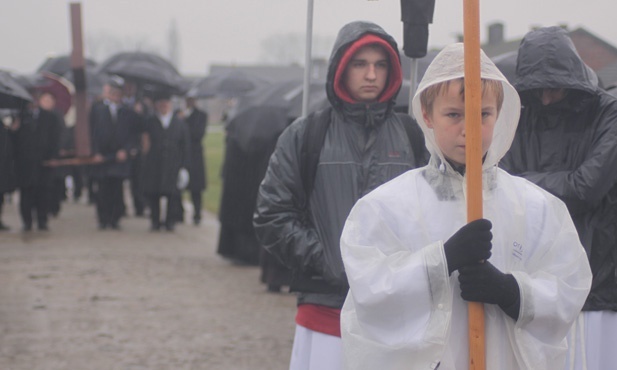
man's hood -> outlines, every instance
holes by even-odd
[[[335,109],[339,109],[343,102],[335,93],[334,84],[335,77],[338,66],[343,56],[349,47],[356,41],[366,34],[372,34],[377,36],[386,41],[392,48],[396,56],[396,60],[390,60],[390,64],[398,64],[398,75],[393,75],[394,68],[390,68],[390,73],[387,86],[398,83],[398,87],[390,99],[391,105],[394,105],[399,90],[402,83],[402,73],[400,73],[400,57],[396,41],[379,26],[373,23],[364,21],[354,21],[342,27],[337,36],[329,61],[326,88],[327,95],[330,102]]]
[[[519,48],[517,61],[515,86],[518,92],[522,92],[533,89],[546,88],[563,88],[580,90],[589,93],[595,93],[598,87],[598,78],[594,71],[586,65],[580,57],[566,30],[560,27],[555,26],[542,28],[529,32],[522,40]]]
[[[494,167],[510,148],[514,137],[520,113],[520,100],[517,92],[491,60],[481,50],[481,78],[486,79],[501,81],[504,92],[504,101],[494,128],[493,139],[483,164],[483,168]],[[434,59],[426,71],[415,95],[412,102],[413,112],[424,133],[426,145],[432,156],[441,158],[442,164],[446,160],[438,147],[432,130],[427,125],[423,117],[420,100],[420,94],[431,85],[450,80],[464,78],[464,47],[462,43],[456,43],[445,47]]]

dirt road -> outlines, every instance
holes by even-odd
[[[0,370],[89,370],[286,369],[292,344],[295,308],[295,296],[268,293],[259,281],[259,268],[233,265],[215,254],[219,222],[208,214],[200,226],[179,224],[174,233],[148,231],[149,222],[144,218],[124,218],[122,231],[99,231],[96,226],[93,206],[66,202],[58,218],[50,220],[50,231],[21,233],[16,204],[5,204],[3,220],[12,227],[12,231],[0,233]]]

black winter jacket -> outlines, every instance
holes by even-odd
[[[565,202],[576,226],[582,243],[587,252],[593,274],[593,281],[591,291],[583,310],[617,310],[617,100],[598,88],[596,74],[585,65],[578,55],[566,32],[557,26],[537,30],[524,38],[520,47],[515,86],[519,92],[523,106],[520,120],[514,141],[510,150],[501,162],[501,166],[510,173],[524,177],[550,192]],[[537,98],[537,88],[568,88],[566,99],[544,107]]]
[[[307,118],[299,118],[281,134],[267,171],[259,190],[254,221],[255,230],[262,246],[297,273],[323,280],[339,293],[316,293],[304,292],[299,295],[298,304],[309,303],[341,309],[348,287],[340,252],[339,241],[344,223],[352,207],[358,199],[380,185],[416,166],[415,160],[403,124],[393,111],[396,93],[386,102],[368,104],[353,104],[342,101],[334,92],[333,82],[336,69],[345,50],[365,33],[372,33],[378,35],[388,42],[398,54],[396,42],[379,27],[368,22],[354,22],[344,27],[337,38],[330,60],[326,87],[329,101],[333,108],[330,116],[331,120],[321,152],[313,189],[308,200],[301,181],[300,162],[303,139],[307,123]],[[390,76],[390,83],[400,83],[402,76]],[[400,64],[400,59],[390,62]]]

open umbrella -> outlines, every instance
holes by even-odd
[[[86,88],[86,92],[90,98],[94,99],[102,94],[105,78],[96,72],[96,67],[92,67],[86,66],[85,70]],[[72,83],[74,83],[73,71],[70,70],[62,76],[64,77]]]
[[[66,75],[71,69],[71,55],[60,55],[62,56],[51,57],[47,58],[39,67],[36,72],[50,72],[57,75],[62,76]],[[90,59],[85,59],[85,64],[86,68],[91,68],[96,66],[96,62]]]
[[[504,75],[511,84],[513,84],[515,80],[516,76],[516,69],[518,53],[518,50],[515,50],[498,55],[492,58],[492,60],[498,68]]]
[[[218,97],[230,98],[242,96],[250,91],[262,86],[269,84],[269,82],[259,77],[248,74],[240,70],[233,70],[218,74],[212,74],[195,82],[186,95],[197,98]]]
[[[72,97],[74,90],[73,84],[67,79],[49,72],[34,73],[36,74],[22,76],[20,80],[23,87],[30,91],[41,93],[49,93],[54,96],[56,103],[56,109],[64,115],[66,115],[72,104]]]
[[[244,152],[257,152],[272,145],[272,143],[291,122],[302,114],[303,94],[303,80],[289,80],[283,82],[279,82],[258,88],[239,98],[236,106],[230,114],[231,118],[228,128],[229,138],[235,141]],[[309,113],[322,107],[327,103],[324,81],[312,81],[309,97]]]
[[[183,81],[181,76],[175,67],[167,60],[155,54],[143,52],[123,52],[114,55],[99,65],[98,69],[98,73],[114,74],[129,80],[133,80],[140,84],[149,84],[160,85],[164,87],[172,89],[179,93],[182,92]]]
[[[0,108],[21,108],[26,102],[32,101],[32,97],[24,87],[20,83],[18,79],[9,72],[0,70]]]

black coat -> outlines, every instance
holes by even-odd
[[[567,206],[589,258],[593,276],[592,288],[583,310],[617,310],[617,198],[617,100],[598,88],[596,75],[583,64],[566,32],[557,26],[536,31],[525,37],[520,47],[515,86],[519,92],[523,106],[520,120],[511,149],[501,161],[501,166],[509,172],[527,179],[560,198]],[[533,91],[540,88],[566,88],[570,91],[563,101],[543,107]],[[546,57],[544,50],[557,50],[552,57]]]
[[[188,132],[185,122],[176,116],[174,116],[168,128],[163,128],[161,121],[155,116],[151,116],[146,119],[144,127],[145,131],[149,138],[150,146],[145,156],[142,181],[144,182],[142,186],[144,194],[172,194],[178,192],[177,185],[177,179],[180,168],[188,168],[189,163],[190,147]]]
[[[201,191],[206,189],[207,185],[206,166],[204,160],[203,146],[202,142],[206,132],[208,118],[207,113],[201,110],[194,108],[190,116],[186,117],[185,120],[188,128],[190,140],[190,164],[188,169],[190,174],[190,181],[188,187],[189,190],[194,191]]]
[[[101,154],[105,158],[105,163],[96,166],[93,170],[93,175],[97,177],[113,177],[128,178],[130,174],[130,162],[128,158],[130,151],[134,148],[136,143],[137,129],[135,125],[135,113],[126,106],[119,106],[116,120],[113,121],[109,106],[105,102],[101,101],[94,104],[91,109],[90,114],[90,121],[92,154]],[[123,162],[116,162],[116,153],[121,150],[127,151],[127,160]]]
[[[0,122],[0,194],[5,193],[12,192],[15,188],[14,158],[13,151],[13,146],[11,141],[9,132],[6,126]]]
[[[17,131],[13,132],[13,142],[15,150],[15,170],[17,177],[17,185],[20,187],[28,187],[47,182],[51,180],[52,172],[52,168],[44,165],[44,161],[57,158],[59,153],[60,137],[62,130],[63,123],[61,118],[57,113],[40,109],[34,111],[27,111],[22,114],[21,123]]]

